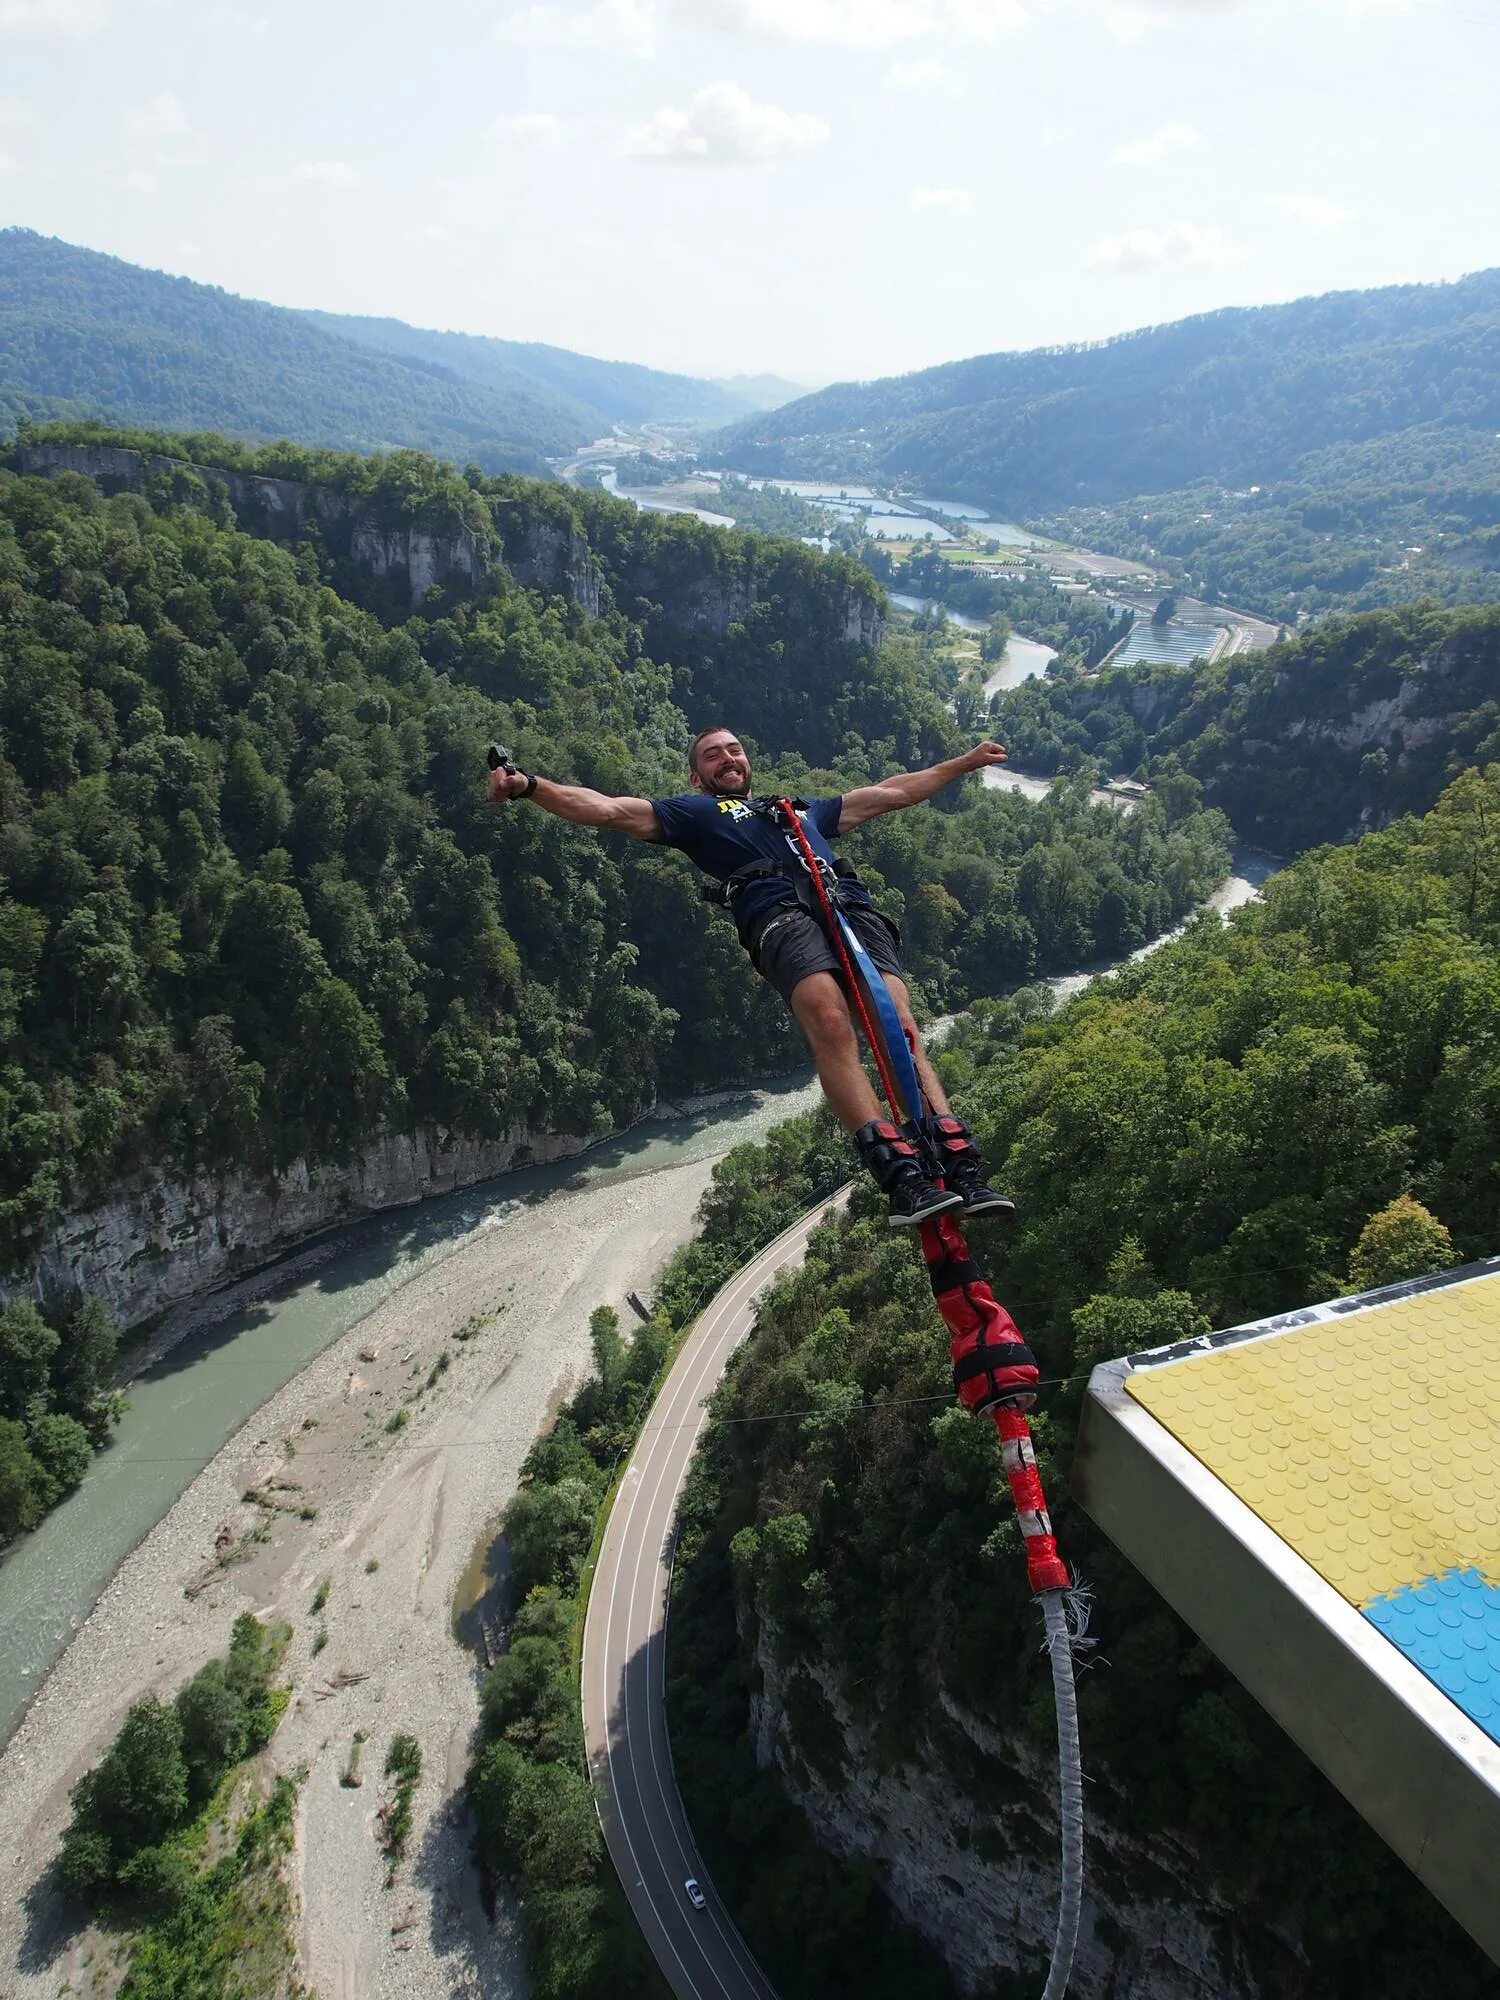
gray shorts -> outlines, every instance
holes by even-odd
[[[813,972],[825,971],[840,975],[843,969],[820,921],[797,904],[774,912],[759,931],[749,948],[753,966],[790,1003],[794,988]],[[857,937],[881,972],[902,977],[904,971],[899,957],[900,935],[894,924],[872,907],[855,907],[844,912]]]

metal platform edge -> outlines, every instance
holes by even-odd
[[[1479,1945],[1500,1965],[1500,1906],[1495,1857],[1500,1850],[1500,1748],[1145,1409],[1123,1386],[1141,1356],[1102,1363],[1092,1373],[1079,1432],[1072,1484],[1073,1497]],[[1196,1344],[1149,1355],[1150,1364],[1204,1350]],[[1406,1291],[1393,1287],[1365,1297],[1370,1305]],[[1272,1322],[1238,1332],[1271,1332]],[[1453,1278],[1478,1275],[1473,1266]]]

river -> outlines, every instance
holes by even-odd
[[[1027,679],[1044,674],[1050,661],[1057,657],[1056,649],[1012,631],[1004,652],[984,683],[986,696],[1019,685]],[[947,620],[961,630],[975,634],[988,632],[988,622],[944,608]],[[910,594],[888,592],[891,603],[901,608],[919,612],[928,608],[929,600]]]
[[[82,1485],[0,1561],[0,1745],[6,1740],[31,1696],[118,1566],[250,1415],[339,1336],[393,1293],[430,1274],[480,1232],[524,1228],[529,1207],[560,1191],[636,1180],[663,1167],[716,1157],[812,1103],[816,1086],[801,1076],[678,1120],[645,1122],[574,1161],[511,1173],[486,1184],[342,1228],[248,1282],[257,1300],[243,1304],[246,1286],[233,1287],[217,1311],[210,1300],[198,1326],[128,1386],[128,1407],[107,1450],[96,1459]]]
[[[614,468],[606,467],[600,472],[600,485],[614,496],[628,500],[640,510],[689,515],[707,524],[726,528],[735,526],[734,517],[709,510],[664,501],[647,489],[627,489],[619,486]]]

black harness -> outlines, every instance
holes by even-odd
[[[710,878],[700,883],[699,896],[705,902],[727,909],[734,919],[740,940],[747,950],[753,950],[759,933],[773,917],[769,916],[754,929],[741,919],[735,904],[743,889],[754,881],[775,878],[789,882],[799,906],[822,922],[822,908],[804,858],[789,849],[785,861],[760,859],[747,863],[722,881]],[[862,886],[854,866],[840,857],[830,865],[820,862],[826,892],[832,902],[849,901],[845,893],[848,885]],[[780,827],[784,820],[773,800],[744,801],[752,812]],[[805,800],[792,800],[794,809],[805,811]]]

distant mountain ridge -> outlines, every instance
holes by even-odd
[[[253,441],[282,438],[362,452],[410,446],[488,470],[544,471],[546,458],[562,455],[621,425],[657,418],[725,422],[755,406],[752,391],[539,345],[418,329],[399,321],[297,311],[247,299],[18,228],[0,230],[0,417],[99,414],[118,422],[183,431],[216,430]]]
[[[775,378],[736,378],[746,386],[668,373],[632,363],[600,360],[547,344],[415,328],[401,321],[312,311],[305,316],[326,331],[368,347],[432,363],[463,378],[500,387],[524,384],[534,392],[539,386],[604,430],[612,423],[636,424],[656,419],[721,423],[766,407],[756,387]],[[802,393],[795,385],[785,384],[788,396]]]
[[[1492,433],[1500,428],[1500,270],[1487,270],[1448,284],[1333,293],[1280,306],[1218,311],[1087,346],[991,354],[874,382],[840,384],[740,423],[721,435],[713,447],[729,462],[748,471],[873,478],[966,497],[1019,515],[1170,491],[1207,479],[1247,486],[1282,476],[1308,452],[1432,427]]]

